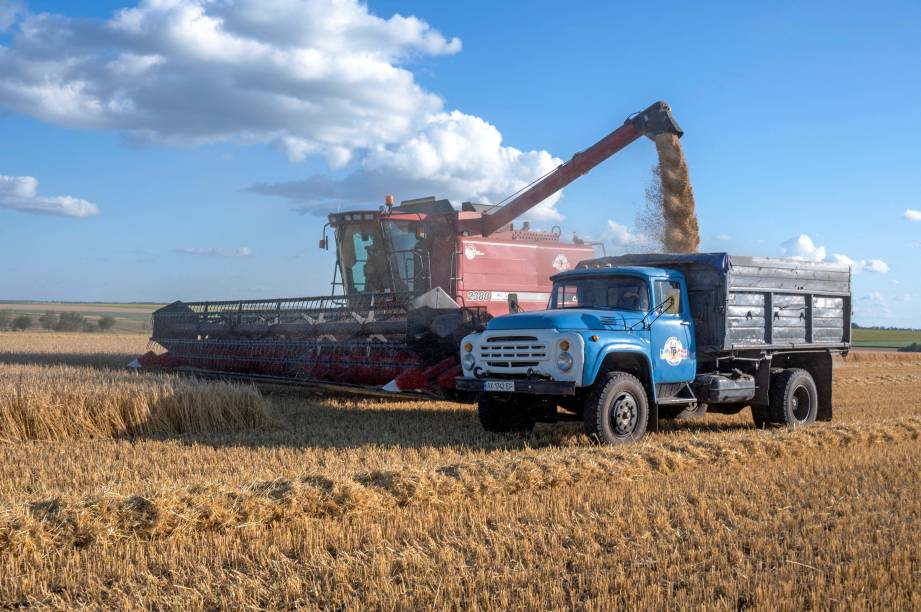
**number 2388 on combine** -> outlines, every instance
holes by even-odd
[[[851,270],[841,265],[713,253],[628,255],[582,261],[575,269],[555,275],[548,311],[504,315],[491,320],[484,331],[464,337],[459,348],[463,374],[455,380],[458,389],[478,393],[479,420],[489,431],[528,431],[539,421],[583,419],[587,435],[608,444],[637,441],[662,418],[696,418],[707,411],[734,414],[750,405],[756,425],[803,426],[832,417],[832,355],[848,351],[851,332]]]

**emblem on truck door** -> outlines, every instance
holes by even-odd
[[[676,337],[672,336],[667,339],[660,353],[660,358],[670,365],[675,366],[679,365],[682,361],[688,357],[688,351],[683,346],[680,340]]]

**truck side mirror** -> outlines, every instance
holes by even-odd
[[[508,293],[508,304],[510,313],[515,313],[520,312],[520,309],[518,301],[518,297],[516,293]]]
[[[321,249],[328,250],[328,242],[326,237],[325,237],[319,240],[319,248]]]

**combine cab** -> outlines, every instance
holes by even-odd
[[[381,209],[330,214],[327,227],[332,228],[337,259],[330,296],[230,302],[175,302],[153,313],[153,340],[168,351],[162,355],[146,354],[141,365],[222,376],[285,382],[373,393],[412,391],[439,396],[451,395],[460,370],[456,356],[457,343],[466,334],[483,329],[488,318],[511,311],[545,309],[551,290],[549,277],[595,255],[593,246],[580,241],[562,242],[558,228],[548,232],[530,230],[527,223],[515,228],[513,220],[644,134],[651,137],[663,132],[682,134],[665,104],[660,102],[629,118],[625,124],[500,206],[464,203],[458,211],[448,201],[429,198],[406,201],[395,207],[390,197]],[[319,247],[328,249],[331,243],[325,231]]]

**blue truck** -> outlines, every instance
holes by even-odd
[[[832,418],[832,356],[848,352],[851,338],[851,275],[849,267],[831,263],[706,253],[702,254],[632,254],[581,261],[575,268],[555,275],[548,310],[503,315],[490,320],[484,331],[465,336],[459,345],[463,375],[454,380],[458,391],[477,393],[479,418],[486,431],[529,431],[538,422],[582,419],[587,434],[598,442],[612,444],[637,441],[664,418],[693,419],[709,412],[735,414],[750,406],[756,426],[797,427]]]

